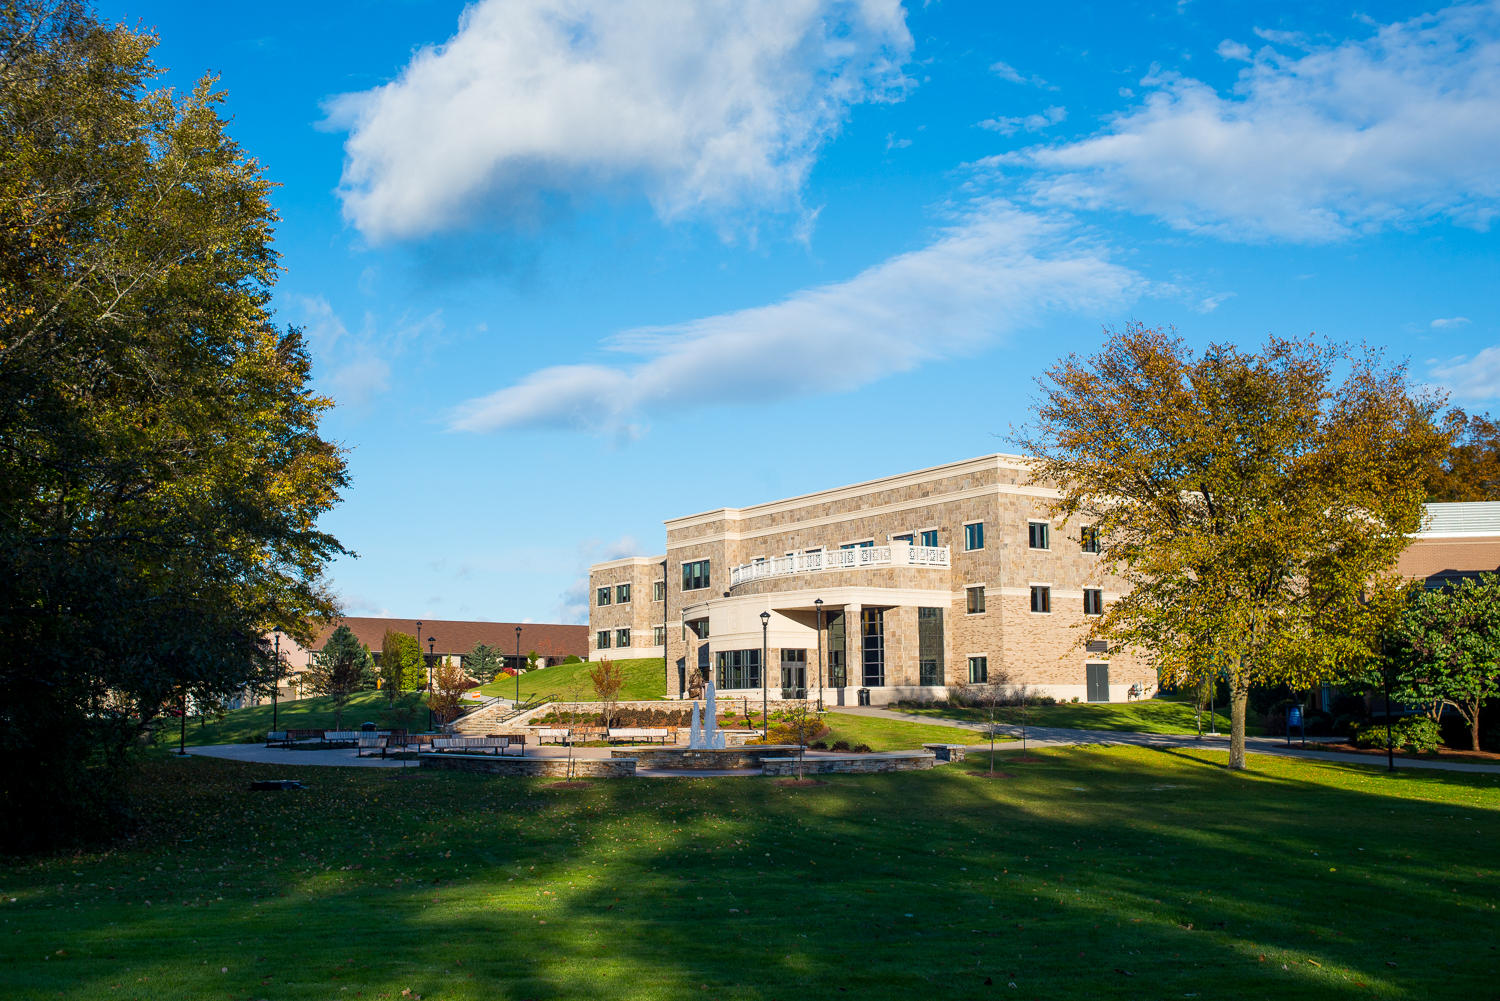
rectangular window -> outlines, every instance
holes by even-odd
[[[781,654],[781,677],[782,699],[801,699],[806,697],[807,681],[807,651],[803,649],[782,649]]]
[[[626,648],[631,646],[631,632],[629,628],[616,630],[616,640],[615,645],[619,648]]]
[[[664,601],[666,594],[666,586],[665,581],[659,581],[653,583],[653,601]]]
[[[982,656],[968,658],[969,672],[969,682],[974,684],[987,683],[987,656]]]
[[[629,603],[631,600],[631,584],[622,584],[616,586],[616,603]]]
[[[1103,611],[1103,591],[1096,589],[1084,589],[1084,615],[1101,615]]]
[[[607,630],[602,630],[597,633],[596,640],[596,647],[599,649],[609,649],[610,645],[611,633]]]
[[[919,684],[925,686],[934,686],[942,684],[943,672],[943,610],[939,608],[918,607],[919,668]]]
[[[1046,550],[1050,548],[1049,531],[1049,525],[1044,522],[1029,522],[1029,548],[1035,550]]]
[[[863,686],[868,687],[881,687],[885,685],[883,635],[883,609],[861,609],[861,629],[863,660]]]
[[[1087,697],[1087,702],[1110,702],[1108,670],[1109,665],[1105,663],[1091,663],[1086,665]]]
[[[965,551],[981,550],[984,548],[984,524],[980,522],[964,526],[965,536]]]
[[[844,544],[839,548],[843,549],[866,548],[875,546],[873,539],[859,542]]]
[[[665,643],[665,638],[666,628],[663,626],[655,626],[653,629],[653,646],[663,646]]]
[[[1036,613],[1050,613],[1050,586],[1032,586],[1030,590],[1031,596],[1031,612]]]
[[[710,584],[710,560],[705,560],[682,563],[683,583],[683,590],[687,591],[708,588]]]
[[[935,529],[920,532],[920,544],[925,547],[938,547],[938,531]]]
[[[717,687],[724,689],[745,689],[761,687],[760,663],[760,649],[721,651],[717,653]]]
[[[1084,526],[1081,531],[1081,546],[1084,553],[1096,554],[1100,552],[1100,542],[1099,531],[1096,526]]]
[[[914,536],[910,533],[904,533],[906,534],[896,535],[891,537],[891,542],[904,542],[908,544],[912,544],[914,540]]]
[[[977,614],[985,612],[985,590],[983,586],[966,588],[968,614]]]
[[[611,605],[612,589],[608,586],[597,589],[597,605],[601,607]]]
[[[832,688],[845,688],[847,684],[846,634],[845,617],[843,612],[831,612],[827,616],[829,672],[829,683]]]

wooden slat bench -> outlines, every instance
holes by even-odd
[[[489,751],[498,755],[504,753],[509,747],[520,747],[520,756],[524,756],[525,736],[492,736],[481,737],[437,737],[432,742],[433,751],[455,751],[482,752]]]
[[[611,741],[619,740],[631,742],[642,741],[649,742],[659,742],[664,745],[672,735],[668,728],[609,728],[607,738]]]

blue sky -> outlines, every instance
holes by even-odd
[[[1027,418],[1037,376],[1062,354],[1096,350],[1104,325],[1173,324],[1194,343],[1256,344],[1267,335],[1317,334],[1381,346],[1468,409],[1485,411],[1500,388],[1496,212],[1500,192],[1500,5],[1189,3],[1060,4],[795,0],[665,4],[651,0],[484,0],[478,3],[260,3],[253,16],[219,5],[112,0],[100,14],[158,29],[168,81],[181,87],[208,70],[221,76],[235,135],[278,183],[279,320],[308,328],[319,386],[339,401],[326,430],[351,448],[352,489],[324,524],[360,555],[330,568],[350,614],[584,622],[584,568],[595,559],[662,550],[662,518],[750,504],[992,452]]]

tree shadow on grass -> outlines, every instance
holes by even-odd
[[[118,998],[225,992],[236,997],[616,998],[955,997],[1275,997],[1458,997],[1490,982],[1486,957],[1496,915],[1484,871],[1487,839],[1451,825],[1494,831],[1500,792],[1446,773],[1392,787],[1318,763],[1275,759],[1245,775],[1206,766],[1192,754],[1116,748],[1042,752],[1050,764],[1023,767],[1010,782],[978,782],[956,766],[900,775],[834,776],[820,789],[783,788],[759,779],[612,780],[553,790],[542,780],[256,765],[220,761],[152,762],[141,778],[151,825],[138,841],[106,856],[28,861],[16,874],[22,935],[2,936],[7,981],[36,993],[85,990]],[[251,794],[250,779],[299,777],[308,790]]]

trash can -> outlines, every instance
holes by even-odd
[[[871,697],[869,688],[862,688],[857,691],[858,706],[867,706],[871,705]]]
[[[377,725],[372,722],[364,722],[360,728],[362,732],[375,732],[377,729]]]

